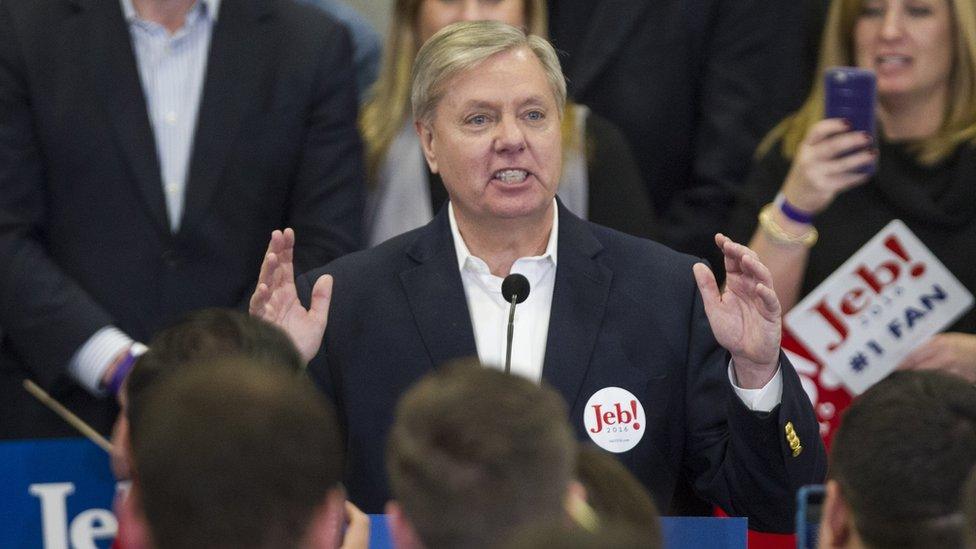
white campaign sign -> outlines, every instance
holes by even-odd
[[[943,330],[973,306],[973,296],[900,220],[893,220],[786,315],[785,322],[793,334],[824,366],[837,375],[852,394],[857,395],[889,374],[907,354],[933,335]]]
[[[637,398],[627,390],[617,387],[606,387],[593,394],[588,401],[583,414],[584,426],[591,439],[600,447],[610,452],[619,453],[628,451],[635,447],[642,438],[646,429],[646,418],[643,407]]]

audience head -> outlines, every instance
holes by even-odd
[[[113,430],[113,468],[118,478],[126,478],[130,475],[129,452],[129,439],[136,436],[137,427],[130,424],[130,408],[139,407],[142,396],[162,375],[178,370],[189,364],[197,364],[223,357],[238,355],[248,357],[274,367],[297,373],[304,367],[303,361],[287,335],[271,324],[231,309],[205,309],[190,314],[180,321],[160,331],[152,340],[148,351],[137,360],[120,393],[122,408]]]
[[[393,537],[398,547],[474,548],[500,545],[521,526],[538,521],[568,521],[565,504],[572,482],[576,445],[568,422],[566,406],[555,390],[469,362],[444,366],[421,380],[405,393],[397,407],[387,453],[387,468],[395,501],[387,505]]]
[[[658,538],[649,538],[646,530],[634,529],[631,524],[620,524],[611,522],[592,530],[570,525],[549,523],[534,525],[523,530],[513,537],[512,541],[503,547],[508,549],[658,549],[664,546]]]
[[[254,359],[230,358],[189,367],[162,378],[144,394],[142,405],[131,412],[140,426],[140,436],[133,440],[133,455],[137,465],[131,493],[145,515],[153,546],[159,549],[201,547],[219,548],[337,546],[343,514],[344,494],[340,487],[342,461],[339,430],[333,409],[308,380]]]
[[[601,524],[626,525],[629,529],[640,533],[646,544],[652,539],[659,547],[661,536],[658,510],[652,498],[638,479],[614,456],[590,444],[580,445],[577,459],[576,478],[582,485],[585,490],[585,499],[596,514]]]
[[[824,117],[824,70],[836,66],[858,66],[876,71],[878,78],[879,109],[893,111],[936,98],[945,100],[943,121],[939,131],[919,142],[918,154],[922,161],[933,162],[945,157],[961,144],[976,141],[976,4],[970,0],[932,0],[917,7],[901,0],[834,0],[830,6],[821,43],[817,76],[811,93],[801,109],[785,127],[774,130],[774,136],[783,135],[785,152],[792,158],[809,127]]]
[[[820,547],[902,547],[907,548],[958,547],[962,545],[962,516],[960,488],[976,463],[976,387],[958,378],[937,372],[896,372],[861,395],[846,412],[832,442],[830,468],[820,532]]]

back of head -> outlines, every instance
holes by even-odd
[[[340,482],[342,461],[338,428],[333,409],[307,380],[253,361],[237,359],[185,369],[162,379],[145,394],[144,405],[136,411],[143,433],[132,445],[137,471],[134,483],[142,503],[155,546],[159,549],[201,547],[297,547],[316,511],[326,500],[326,493]]]
[[[393,494],[422,541],[430,548],[473,548],[497,545],[521,525],[538,520],[565,521],[564,501],[574,465],[575,447],[564,402],[554,390],[536,385],[524,379],[468,363],[446,366],[422,379],[405,394],[398,405],[388,447],[387,464]]]
[[[829,477],[838,483],[844,499],[850,507],[858,533],[866,545],[873,547],[961,547],[962,520],[960,488],[976,462],[976,387],[956,377],[934,372],[897,372],[864,393],[847,411],[833,441]]]
[[[646,532],[635,528],[630,524],[623,524],[610,522],[593,531],[587,530],[580,527],[549,523],[532,525],[523,530],[505,545],[507,549],[656,549],[664,546],[658,539],[648,537]]]
[[[302,359],[287,335],[269,323],[234,310],[213,308],[193,312],[183,319],[160,331],[152,340],[148,351],[140,357],[126,381],[127,411],[140,406],[141,397],[160,377],[189,365],[205,364],[210,361],[231,356],[239,356],[266,364],[270,367],[298,373],[304,366]],[[130,426],[133,438],[138,436],[138,421]]]
[[[596,513],[601,523],[608,522],[628,525],[630,529],[641,532],[646,543],[653,539],[659,546],[661,536],[658,510],[647,490],[617,458],[594,446],[587,444],[581,445],[578,455],[576,479],[585,487],[587,502]]]

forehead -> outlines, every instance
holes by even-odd
[[[518,48],[496,54],[448,79],[443,85],[444,93],[441,101],[445,106],[460,107],[470,103],[506,104],[533,101],[556,104],[555,96],[542,63],[533,52],[526,48]]]

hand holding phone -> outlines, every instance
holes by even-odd
[[[825,95],[825,119],[838,118],[846,121],[851,131],[861,132],[876,139],[876,77],[872,71],[851,67],[834,67],[827,70],[824,77]],[[859,173],[873,174],[876,167],[872,164],[858,168]],[[853,149],[839,156],[845,156],[856,152],[860,149]]]

